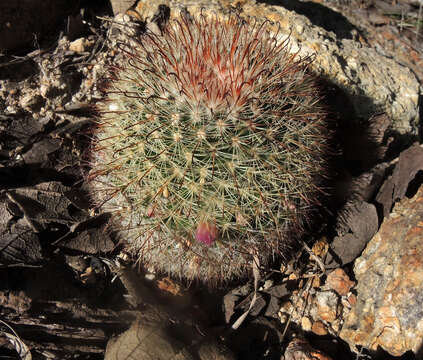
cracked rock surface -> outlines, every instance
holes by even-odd
[[[354,271],[357,282],[357,302],[347,317],[340,335],[354,349],[358,344],[375,351],[379,346],[394,356],[400,356],[410,349],[416,353],[422,345],[423,333],[423,249],[421,245],[421,241],[423,234],[423,185],[415,195],[412,199],[405,198],[395,205],[393,212],[383,223],[379,231],[370,242],[360,258],[355,261]]]

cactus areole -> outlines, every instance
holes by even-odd
[[[120,45],[120,54],[109,72],[104,98],[98,105],[99,114],[94,131],[91,161],[90,182],[93,196],[101,210],[113,212],[112,222],[120,239],[137,255],[141,264],[148,268],[190,280],[196,279],[209,284],[223,283],[248,276],[254,255],[259,257],[261,265],[266,265],[274,258],[288,253],[296,237],[301,234],[320,193],[316,180],[325,169],[327,144],[326,113],[320,104],[321,96],[315,79],[307,70],[311,60],[290,52],[289,37],[270,31],[269,23],[232,16],[222,19],[203,15],[197,18],[182,17],[169,22],[160,35],[149,31]]]

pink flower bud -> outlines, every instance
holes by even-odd
[[[155,216],[155,211],[154,206],[149,206],[147,210],[147,216],[150,217],[150,218]]]
[[[217,236],[217,230],[216,225],[208,222],[200,222],[197,227],[195,235],[197,241],[198,241],[208,246],[209,246],[216,240]]]

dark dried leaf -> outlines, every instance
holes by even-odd
[[[5,265],[25,264],[32,265],[40,263],[42,259],[41,247],[37,235],[27,226],[22,221],[14,222],[15,216],[10,210],[6,201],[0,203],[0,264]]]
[[[7,203],[5,202],[0,202],[0,231],[2,232],[7,229],[9,223],[13,218],[14,215],[10,210]]]
[[[229,293],[224,296],[223,301],[224,308],[225,314],[225,321],[228,325],[235,311],[235,305],[238,300],[239,300],[239,296],[231,293]]]
[[[352,186],[354,190],[353,194],[355,199],[360,199],[368,202],[372,202],[386,177],[386,172],[389,167],[389,163],[384,162],[379,164],[374,167],[369,171],[362,174],[354,180]]]
[[[61,140],[57,139],[49,138],[45,138],[35,143],[28,151],[26,151],[23,155],[26,164],[41,164],[46,165],[49,161],[49,155],[61,148]]]
[[[255,304],[248,313],[253,316],[257,316],[266,308],[264,316],[276,317],[280,308],[281,299],[290,293],[285,284],[273,286],[268,289],[258,292]],[[235,312],[240,310],[245,311],[249,308],[251,302],[254,294],[250,286],[248,284],[233,290],[224,296],[225,322],[229,323],[231,318]]]
[[[270,299],[267,306],[264,316],[278,318],[278,313],[280,309],[280,305],[283,300],[282,299],[291,293],[288,289],[286,285],[287,284],[280,284],[263,291],[265,293],[270,295]]]
[[[40,242],[36,234],[29,228],[20,222],[11,225],[10,229],[2,228],[0,234],[0,263],[3,265],[13,265],[17,264],[34,265],[39,264],[43,259]]]
[[[108,232],[106,231],[105,226],[108,222],[110,218],[110,214],[105,213],[91,218],[82,220],[81,222],[76,223],[71,226],[69,232],[64,236],[55,242],[55,244],[60,246],[90,254],[95,254],[99,252],[110,252],[115,248],[115,244],[112,240]]]
[[[83,118],[81,119],[75,119],[75,120],[56,130],[52,133],[52,136],[56,138],[72,137],[73,136],[77,133],[83,128],[91,124],[92,124],[92,120],[88,118]]]
[[[75,188],[71,188],[70,190],[63,193],[66,198],[75,206],[79,209],[84,210],[88,210],[90,206],[89,201],[87,200],[89,196],[87,192],[81,189]]]
[[[257,293],[256,298],[254,304],[249,311],[249,315],[256,316],[258,316],[263,310],[266,306],[268,302],[265,298],[266,295],[265,295],[261,293]],[[253,293],[248,296],[248,297],[244,299],[236,306],[236,310],[242,309],[243,311],[247,311],[249,308],[252,301],[253,301],[254,293]]]
[[[375,234],[377,232],[379,223],[377,211],[375,206],[364,201],[358,200],[347,204],[339,217],[337,229],[338,235],[334,239],[330,246],[330,250],[325,263],[330,266],[335,262],[341,265],[348,264],[361,254],[367,244]]]
[[[10,117],[11,120],[10,123],[6,126],[4,130],[0,131],[0,142],[3,146],[1,147],[9,150],[13,150],[17,147],[22,146],[27,146],[31,143],[31,139],[35,137],[39,133],[42,131],[42,126],[39,121],[34,120],[33,116],[27,116],[18,115]]]
[[[223,299],[223,303],[225,312],[225,319],[226,323],[229,323],[231,318],[234,314],[235,310],[235,306],[238,301],[243,298],[250,294],[252,290],[250,285],[248,284],[247,284],[234,289],[225,295]]]
[[[286,284],[282,284],[280,285],[272,286],[272,287],[264,291],[265,293],[269,294],[273,297],[280,299],[284,297],[289,294],[290,294],[290,291],[288,289]]]
[[[400,154],[399,159],[391,176],[385,181],[376,197],[376,202],[382,206],[382,216],[385,217],[389,215],[395,202],[402,199],[406,194],[409,184],[416,176],[418,172],[423,170],[423,149],[419,144],[415,144]]]
[[[33,187],[25,187],[7,191],[8,199],[15,204],[22,213],[29,226],[36,232],[38,232],[46,229],[47,224],[52,223],[64,224],[69,226],[77,221],[79,221],[87,215],[81,211],[73,211],[71,216],[69,211],[71,203],[63,194],[71,189],[58,182],[46,182],[38,184]]]
[[[180,328],[176,325],[172,332],[168,331],[163,322],[151,321],[139,317],[131,326],[127,331],[108,342],[105,355],[106,360],[150,359],[207,360],[213,359],[218,360],[231,360],[235,359],[232,353],[210,335],[199,339],[197,329],[191,325]]]
[[[264,315],[264,316],[269,317],[278,318],[278,313],[281,307],[281,303],[280,299],[274,296],[271,296],[265,312]]]

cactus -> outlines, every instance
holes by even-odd
[[[316,80],[308,71],[311,60],[289,52],[289,36],[282,40],[279,32],[271,32],[268,23],[231,16],[224,19],[202,15],[198,18],[184,17],[169,22],[160,34],[147,31],[121,45],[118,64],[111,68],[104,100],[98,104],[99,114],[93,137],[90,179],[93,196],[103,210],[113,212],[112,221],[120,238],[146,268],[190,280],[196,279],[209,284],[227,282],[247,276],[254,256],[264,266],[277,256],[286,254],[302,231],[321,192],[317,180],[325,169],[327,141],[326,113],[320,104],[321,96]]]

